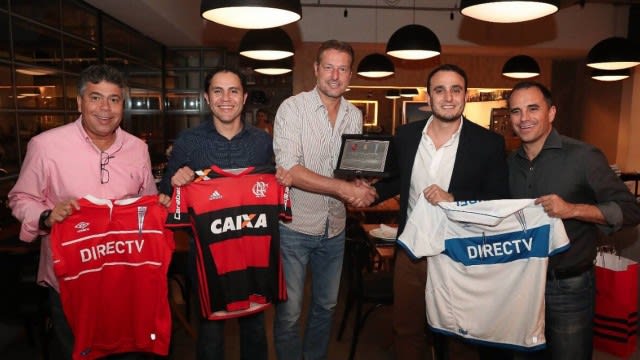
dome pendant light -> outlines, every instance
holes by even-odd
[[[558,11],[558,5],[559,1],[555,0],[461,0],[460,6],[461,12],[464,15],[478,20],[497,23],[511,23],[529,21],[553,14]]]
[[[294,55],[293,42],[286,32],[280,28],[274,28],[272,29],[267,29],[249,30],[241,39],[238,52],[243,56],[253,59],[260,60],[278,60]]]
[[[438,38],[430,29],[424,26],[415,24],[411,24],[400,28],[393,33],[388,42],[386,48],[386,52],[388,55],[407,60],[418,60],[427,59],[441,54],[441,46]]]
[[[611,37],[597,43],[589,52],[587,56],[587,66],[597,69],[608,70],[614,70],[630,68],[640,64],[640,52],[636,44],[627,38],[619,37]]]
[[[415,88],[410,88],[406,89],[401,89],[400,92],[400,96],[403,97],[412,98],[419,95],[419,93],[417,89]]]
[[[278,60],[266,61],[256,61],[252,67],[255,72],[266,75],[280,75],[288,73],[292,71],[293,61],[291,57],[286,58]]]
[[[258,29],[271,28],[285,25],[297,21],[301,19],[301,5],[299,0],[201,0],[201,16],[207,20],[231,27],[249,29]]]
[[[361,60],[357,68],[357,74],[364,77],[375,78],[380,78],[389,76],[394,74],[395,70],[394,64],[389,58],[382,54],[375,53],[366,56]]]
[[[378,53],[374,53],[366,56],[362,59],[360,61],[357,68],[357,74],[364,77],[371,78],[381,78],[393,75],[395,71],[395,67],[392,61],[388,57],[383,54]],[[376,44],[377,42],[377,32],[378,34],[377,21],[378,17],[377,10],[377,0],[376,0],[374,33],[376,36]]]
[[[400,90],[398,89],[390,89],[386,91],[385,98],[390,99],[397,99],[401,97],[400,94]]]
[[[512,78],[520,79],[531,78],[540,75],[540,70],[539,66],[536,61],[532,57],[525,55],[518,55],[509,59],[504,65],[502,71],[502,75]]]
[[[625,69],[613,70],[606,71],[608,70],[595,69],[591,71],[591,78],[595,80],[604,81],[616,81],[623,80],[630,77],[631,72],[629,68]]]

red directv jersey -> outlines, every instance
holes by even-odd
[[[291,219],[291,213],[287,189],[276,182],[273,166],[230,170],[223,170],[215,166],[206,170],[207,176],[184,187],[177,187],[174,192],[167,225],[175,227],[186,226],[191,227],[195,238],[196,262],[202,315],[209,320],[218,320],[242,316],[261,311],[271,304],[286,300],[286,287],[280,254],[278,224],[280,219]]]
[[[80,208],[62,222],[54,224],[51,234],[51,245],[55,273],[59,282],[63,309],[74,335],[73,359],[94,359],[111,354],[127,352],[147,352],[167,356],[171,332],[171,317],[168,300],[166,275],[174,247],[172,232],[164,227],[168,211],[159,203],[156,195],[115,201],[99,199],[88,196],[78,201]]]

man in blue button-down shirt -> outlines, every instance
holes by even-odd
[[[194,181],[195,171],[215,165],[223,169],[230,169],[273,164],[273,150],[271,136],[261,129],[245,124],[242,119],[243,108],[247,97],[245,77],[235,69],[227,68],[216,68],[205,77],[204,97],[212,113],[210,118],[203,121],[199,126],[184,130],[174,143],[165,175],[160,185],[161,201],[168,204],[173,186],[182,186]],[[241,337],[241,350],[243,359],[267,359],[268,351],[264,326],[264,312],[239,318]],[[199,326],[197,345],[197,359],[224,359],[224,321],[210,321],[202,318]],[[195,274],[195,254],[191,243],[190,250],[190,273]]]

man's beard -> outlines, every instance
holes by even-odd
[[[443,122],[448,123],[454,122],[461,118],[462,114],[463,113],[461,113],[454,115],[447,115],[443,114],[433,109],[433,116],[437,119]]]

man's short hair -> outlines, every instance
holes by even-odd
[[[95,84],[105,81],[117,85],[124,92],[127,85],[124,74],[112,66],[105,64],[95,64],[97,65],[92,65],[86,68],[80,73],[80,77],[78,81],[78,95],[83,96],[86,86],[89,82]]]
[[[222,72],[226,72],[235,74],[240,80],[243,93],[246,92],[247,87],[247,83],[246,76],[240,72],[237,68],[225,66],[220,66],[212,69],[206,76],[204,82],[204,92],[208,94],[209,87],[211,83],[212,78],[217,74]]]
[[[456,65],[452,64],[442,64],[432,70],[429,74],[427,78],[427,93],[431,94],[430,93],[430,88],[432,77],[437,73],[443,71],[448,71],[455,72],[463,78],[464,82],[464,89],[466,93],[467,87],[468,79],[465,71],[460,67]]]
[[[553,96],[550,90],[544,85],[538,82],[534,81],[521,81],[512,88],[511,93],[512,93],[518,90],[533,88],[537,88],[541,92],[543,96],[545,101],[549,107],[554,106]]]
[[[316,61],[315,59],[316,64],[320,64],[323,53],[327,50],[331,49],[347,53],[351,59],[350,66],[351,69],[355,55],[353,48],[349,43],[333,39],[332,40],[328,40],[322,43],[319,48],[316,57]]]

